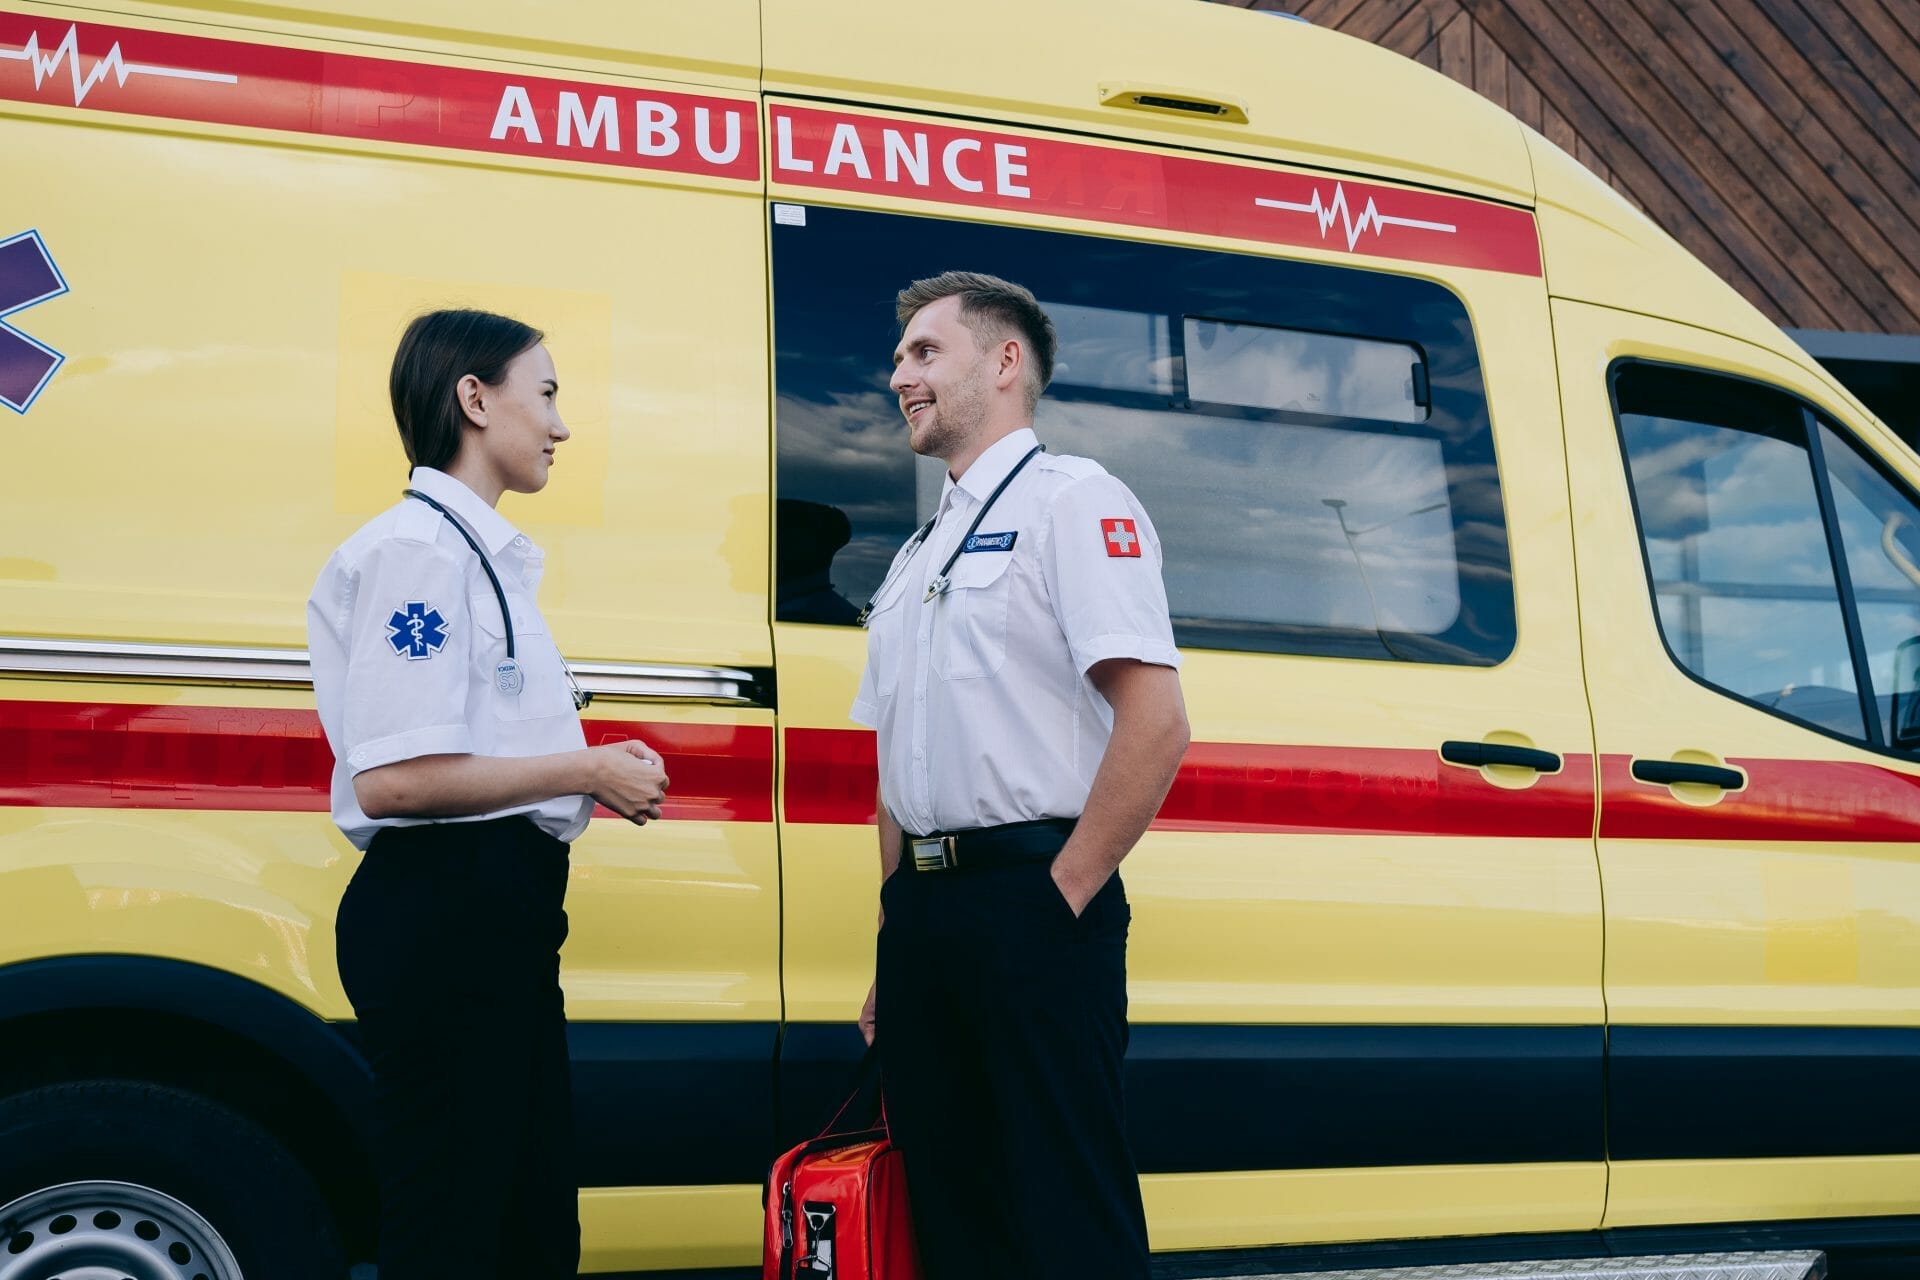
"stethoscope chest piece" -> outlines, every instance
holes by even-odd
[[[495,684],[500,693],[507,695],[519,695],[524,687],[524,676],[521,668],[516,659],[509,658],[495,665]]]

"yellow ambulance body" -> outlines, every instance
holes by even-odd
[[[0,2],[0,402],[0,842],[0,1230],[14,1246],[60,1184],[107,1206],[122,1182],[238,1241],[267,1225],[328,1266],[372,1257],[366,1073],[333,960],[333,912],[357,859],[327,817],[327,757],[305,667],[302,603],[324,557],[404,483],[383,382],[397,333],[422,308],[475,304],[546,330],[573,430],[547,490],[503,509],[550,552],[541,608],[595,701],[589,736],[644,735],[670,762],[669,820],[640,830],[603,815],[574,847],[564,971],[575,1058],[586,1271],[752,1266],[766,1160],[820,1118],[859,1046],[851,1023],[872,974],[874,741],[846,719],[866,648],[852,615],[939,488],[912,459],[887,388],[892,292],[915,275],[974,267],[1032,285],[1062,330],[1061,371],[1036,423],[1053,449],[1093,455],[1140,493],[1162,534],[1195,744],[1158,823],[1133,855],[1131,1118],[1157,1250],[1281,1252],[1380,1241],[1382,1259],[1779,1243],[1890,1246],[1920,1238],[1920,556],[1920,461],[1769,322],[1568,156],[1467,90],[1399,57],[1306,24],[1182,0],[982,0],[945,9],[875,0],[704,0],[703,4],[125,0],[89,8]]]

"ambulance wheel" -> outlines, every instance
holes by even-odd
[[[111,1277],[129,1280],[342,1280],[348,1270],[339,1236],[318,1187],[282,1144],[248,1118],[190,1092],[130,1081],[102,1080],[41,1087],[0,1100],[0,1280],[61,1280],[65,1277]]]

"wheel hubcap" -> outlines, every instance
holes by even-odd
[[[88,1180],[41,1189],[0,1207],[0,1280],[242,1280],[242,1274],[230,1250],[215,1229],[188,1205],[162,1192],[132,1183]]]

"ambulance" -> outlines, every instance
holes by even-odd
[[[574,847],[565,960],[587,1272],[735,1275],[756,1264],[763,1173],[844,1087],[874,960],[874,739],[846,718],[866,651],[854,614],[940,492],[887,391],[896,289],[946,268],[984,269],[1031,286],[1061,330],[1060,366],[1036,424],[1051,449],[1094,457],[1137,492],[1159,529],[1194,741],[1163,811],[1125,867],[1133,904],[1128,1112],[1156,1249],[1179,1275],[1657,1254],[1826,1256],[1842,1280],[1920,1239],[1920,460],[1764,317],[1568,155],[1470,91],[1396,55],[1305,23],[1193,1],[581,0],[113,0],[0,8],[0,1187],[0,1274],[335,1280],[374,1257],[368,1072],[334,962],[334,912],[358,857],[328,820],[328,751],[314,712],[301,605],[328,552],[405,483],[384,377],[400,329],[424,308],[471,304],[520,316],[548,332],[572,431],[548,489],[503,508],[550,552],[541,608],[593,702],[589,740],[644,736],[672,770],[666,820],[640,829],[603,814]],[[984,576],[970,626],[940,678],[986,675],[1004,656],[1005,587]]]

